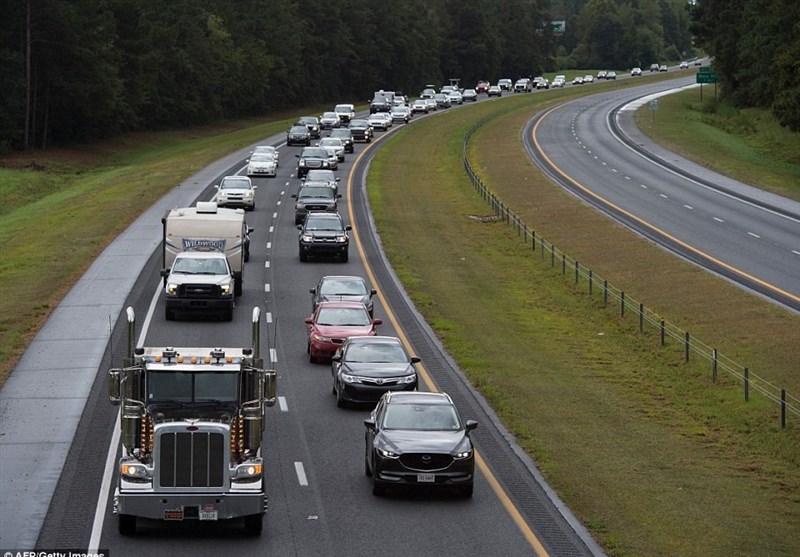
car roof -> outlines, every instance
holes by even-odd
[[[317,309],[324,308],[332,308],[355,309],[362,309],[367,312],[366,306],[362,302],[354,301],[344,301],[336,300],[334,301],[325,301],[321,302],[317,305]]]
[[[410,391],[389,391],[384,396],[387,403],[398,404],[432,404],[453,405],[452,399],[446,393],[440,392]]]
[[[366,282],[361,276],[355,275],[325,275],[320,279],[320,283],[321,282],[328,279],[333,280],[337,280],[352,279],[361,281]]]
[[[402,344],[399,338],[397,337],[385,335],[377,335],[375,336],[358,336],[350,337],[346,340],[349,344],[364,343],[391,343]]]

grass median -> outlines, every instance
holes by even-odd
[[[736,360],[756,367],[794,393],[799,393],[797,341],[800,336],[800,318],[681,261],[603,217],[554,186],[535,169],[522,148],[519,132],[524,122],[546,102],[569,92],[552,93],[472,107],[410,126],[386,144],[371,167],[368,183],[372,206],[384,246],[413,300],[472,382],[486,397],[566,502],[612,555],[794,555],[800,542],[800,426],[780,430],[776,405],[754,397],[745,405],[740,386],[726,380],[714,386],[707,362],[684,364],[680,346],[659,347],[657,332],[639,334],[637,319],[626,320],[573,287],[570,280],[540,261],[509,226],[474,217],[492,213],[473,188],[461,165],[462,138],[471,123],[507,102],[520,108],[482,127],[471,144],[471,159],[484,180],[502,200],[549,241],[695,335]],[[427,242],[407,242],[408,230]]]

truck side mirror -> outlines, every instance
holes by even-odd
[[[111,369],[108,373],[108,390],[110,403],[115,406],[119,405],[121,401],[120,394],[120,369]]]
[[[160,272],[160,276],[166,278],[168,277],[170,273],[170,269],[162,269]]]

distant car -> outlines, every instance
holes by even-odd
[[[633,67],[630,73],[631,76],[640,76],[642,75],[642,71],[640,67]]]
[[[301,124],[306,126],[310,133],[312,140],[321,137],[319,119],[314,116],[303,116],[298,119],[297,124]]]
[[[371,142],[373,135],[373,130],[368,120],[364,119],[355,119],[351,121],[349,128],[352,134],[354,141],[364,141],[368,143]]]
[[[277,173],[277,164],[274,156],[266,153],[253,153],[247,161],[248,163],[246,173],[248,177],[263,176],[275,177]]]
[[[369,314],[365,306],[361,302],[338,301],[321,302],[312,315],[304,320],[308,328],[307,352],[311,362],[329,360],[347,338],[354,336],[376,336],[376,327],[382,323],[382,319],[373,319]],[[307,217],[308,222],[314,212]]]
[[[378,112],[370,115],[368,119],[369,124],[371,125],[373,129],[379,129],[384,131],[391,127],[392,123],[392,119],[390,113],[386,112]]]
[[[521,92],[531,92],[533,88],[531,80],[527,78],[521,78],[516,81],[514,85],[514,92],[518,93]]]
[[[545,89],[549,89],[551,85],[550,86],[550,82],[547,79],[543,77],[536,81],[536,85],[535,86],[537,90]]]
[[[327,169],[309,169],[303,179],[303,183],[307,185],[313,183],[317,183],[321,185],[326,185],[334,189],[334,191],[338,193],[338,183],[340,179],[336,176],[333,170]]]
[[[412,117],[411,109],[404,105],[400,106],[394,106],[390,113],[391,118],[394,123],[408,123]]]
[[[428,104],[425,99],[416,99],[412,104],[411,109],[413,113],[425,113],[425,114],[429,113],[429,109]]]
[[[686,61],[682,61],[681,63],[680,61],[679,68],[682,69],[688,69],[689,67],[689,63]]]
[[[345,151],[347,153],[354,153],[354,142],[352,133],[349,129],[345,128],[340,128],[331,130],[329,137],[339,139],[343,142]]]
[[[334,108],[334,112],[336,112],[339,117],[341,125],[347,125],[355,116],[355,108],[353,104],[337,104]]]
[[[583,77],[579,76],[577,76],[572,80],[572,84],[575,85],[583,84],[585,82],[584,81]]]
[[[702,64],[702,60],[698,58],[694,60],[694,66],[701,66]]]
[[[478,94],[477,90],[473,89],[465,89],[462,94],[462,98],[464,102],[476,102],[478,99]],[[488,86],[487,89],[488,91]]]
[[[347,232],[351,229],[351,225],[344,225],[339,213],[317,212],[309,212],[306,216],[304,223],[296,228],[300,229],[299,240],[299,258],[301,262],[306,262],[309,256],[325,255],[339,257],[343,263],[348,260],[349,244],[349,236]]]
[[[305,125],[293,125],[287,133],[286,141],[288,146],[299,144],[307,146],[311,144],[311,135],[308,129]]]
[[[617,76],[615,72],[613,71],[608,71],[606,74],[606,80],[615,80]]]
[[[304,182],[297,193],[290,196],[295,199],[295,225],[302,224],[307,214],[313,211],[320,211],[337,213],[338,209],[338,200],[342,195],[337,193],[335,189],[323,183],[311,182]]]
[[[668,69],[667,65],[663,64],[659,66],[659,72],[667,72],[668,70]]]
[[[427,103],[429,110],[434,110],[434,111],[438,110],[438,107],[436,102],[434,98],[432,97],[430,98],[426,98],[423,100]]]
[[[450,108],[451,102],[449,96],[445,93],[438,93],[434,96],[434,100],[436,103],[437,109],[442,108]]]
[[[296,156],[298,159],[297,176],[300,178],[304,177],[310,169],[333,169],[334,166],[328,153],[324,148],[313,146],[306,147]]]
[[[345,160],[345,147],[343,141],[338,138],[327,137],[320,139],[318,146],[324,148],[333,157],[335,157],[337,163]]]
[[[565,84],[565,79],[561,76],[556,76],[550,85],[550,88],[563,88]]]
[[[502,91],[511,91],[513,88],[513,82],[512,80],[507,78],[503,78],[503,79],[498,80],[497,86],[498,85]]]
[[[361,276],[332,275],[327,276],[323,276],[315,287],[308,290],[312,295],[312,313],[319,303],[327,301],[354,301],[363,303],[367,308],[371,316],[374,312],[374,307],[373,296],[378,292],[374,289],[369,289],[366,282]]]
[[[456,104],[460,105],[463,104],[463,97],[461,92],[457,90],[452,90],[447,93],[450,100],[451,105]]]
[[[474,89],[475,89],[476,93],[480,94],[481,93],[487,93],[488,91],[489,86],[491,85],[489,81],[484,80],[480,80],[477,84]]]
[[[649,70],[651,72],[655,72],[659,71],[659,64],[657,63],[652,63]]]
[[[433,98],[436,93],[435,87],[434,89],[433,86],[429,86],[422,90],[420,94],[420,98],[422,99]]]
[[[599,80],[602,79],[606,79],[607,75],[607,71],[603,70],[601,70],[597,72],[597,76],[595,77]]]
[[[594,79],[594,77],[590,74],[588,74],[583,77],[583,82],[586,83],[593,83]]]
[[[383,395],[369,417],[364,422],[366,429],[365,474],[373,479],[373,495],[382,496],[388,486],[404,486],[442,488],[447,487],[456,489],[462,496],[471,497],[473,493],[474,479],[474,450],[469,434],[479,424],[473,420],[462,420],[455,405],[449,395],[439,392],[390,392]]]
[[[350,403],[370,402],[375,404],[387,391],[413,391],[417,389],[418,379],[414,364],[421,362],[419,357],[409,355],[398,337],[382,336],[351,336],[345,340],[332,357],[331,370],[333,381],[332,391],[336,397],[338,407],[343,407]]]
[[[256,146],[253,150],[251,154],[265,154],[270,156],[274,159],[276,166],[279,166],[279,152],[277,148],[273,146],[267,145],[261,146]]]
[[[320,128],[323,129],[328,129],[337,128],[341,126],[339,114],[333,111],[323,113],[319,120]]]
[[[255,190],[258,187],[253,185],[251,179],[246,176],[233,175],[224,177],[219,184],[214,187],[217,189],[216,202],[218,207],[226,207],[243,208],[246,210],[253,210],[255,207]]]
[[[498,85],[492,85],[488,88],[487,93],[488,97],[496,96],[501,98],[502,94],[502,90],[500,86]]]

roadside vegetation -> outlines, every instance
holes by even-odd
[[[490,213],[461,168],[463,134],[476,119],[505,107],[516,109],[486,125],[473,139],[470,156],[483,178],[511,208],[557,246],[694,335],[795,394],[800,394],[799,318],[679,260],[588,209],[540,175],[525,154],[518,134],[524,122],[548,101],[625,84],[618,82],[563,89],[480,104],[413,124],[388,142],[372,166],[368,187],[383,243],[408,292],[466,374],[490,402],[560,495],[613,556],[795,555],[800,539],[800,424],[790,415],[787,430],[780,430],[776,406],[754,396],[744,404],[740,386],[724,380],[714,386],[706,363],[684,364],[678,346],[659,347],[655,333],[639,334],[637,324],[592,300],[531,254],[508,226],[468,218]],[[291,119],[277,117],[175,133],[136,135],[91,147],[21,155],[0,160],[0,190],[6,202],[0,213],[0,236],[5,252],[0,275],[0,382],[65,292],[110,241],[159,197],[213,159],[286,129]],[[408,229],[429,242],[406,243]]]

